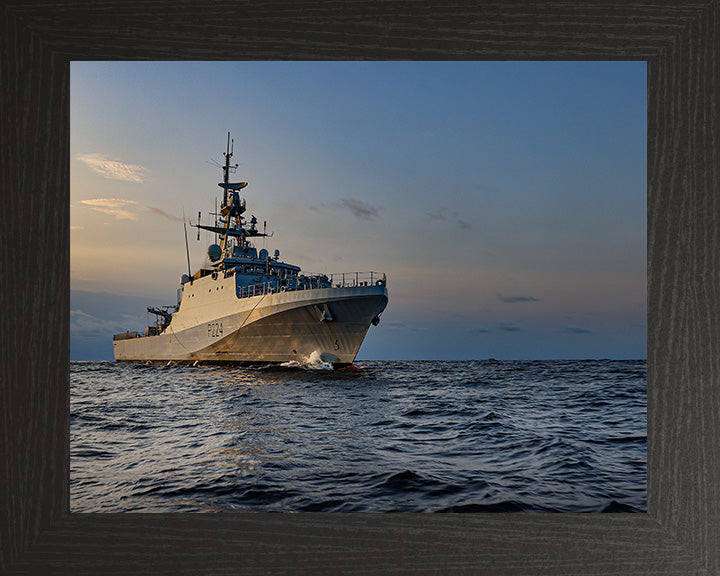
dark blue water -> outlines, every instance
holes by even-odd
[[[360,369],[338,371],[304,368],[155,367],[111,362],[71,362],[71,511],[78,512],[156,511],[161,512],[249,511],[412,512],[637,512],[646,510],[646,361],[521,361],[403,362],[361,361]]]

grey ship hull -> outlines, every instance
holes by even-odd
[[[202,303],[186,290],[179,310],[174,314],[170,325],[159,335],[120,339],[113,342],[116,361],[196,363],[278,363],[307,360],[314,353],[324,361],[339,365],[349,364],[353,362],[372,322],[384,309],[388,301],[385,285],[310,289],[276,293],[238,299],[229,291],[217,294],[219,280],[195,281],[195,296],[202,296]],[[209,297],[204,290],[210,284]]]

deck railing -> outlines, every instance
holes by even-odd
[[[369,272],[360,272],[299,275],[296,280],[276,280],[260,283],[238,288],[237,297],[242,298],[275,293],[327,288],[352,288],[366,286],[386,285],[386,274],[379,272],[371,271]]]
[[[143,335],[136,331],[129,331],[122,333],[113,335],[113,340],[115,341],[142,337]]]

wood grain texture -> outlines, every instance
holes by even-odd
[[[260,2],[102,0],[95,2],[7,0],[0,5],[0,483],[0,571],[9,574],[417,574],[720,574],[720,305],[718,92],[719,2],[582,2],[432,3],[428,1]],[[352,515],[329,514],[107,515],[69,513],[69,374],[69,61],[85,59],[625,59],[648,60],[648,514]]]

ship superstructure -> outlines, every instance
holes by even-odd
[[[271,257],[267,249],[257,250],[252,239],[269,235],[258,230],[256,216],[246,219],[246,200],[239,195],[248,182],[230,182],[230,176],[238,167],[230,163],[233,153],[233,143],[229,134],[223,169],[223,199],[214,224],[200,224],[200,216],[194,227],[215,234],[219,241],[209,246],[205,265],[191,275],[188,256],[188,274],[183,274],[176,305],[148,309],[158,320],[142,332],[128,332],[114,335],[113,341],[115,360],[155,362],[200,363],[206,362],[263,363],[303,362],[312,356],[335,365],[352,364],[371,324],[377,325],[388,301],[385,273],[361,272],[334,274],[303,274],[300,267],[281,261],[278,249]]]

